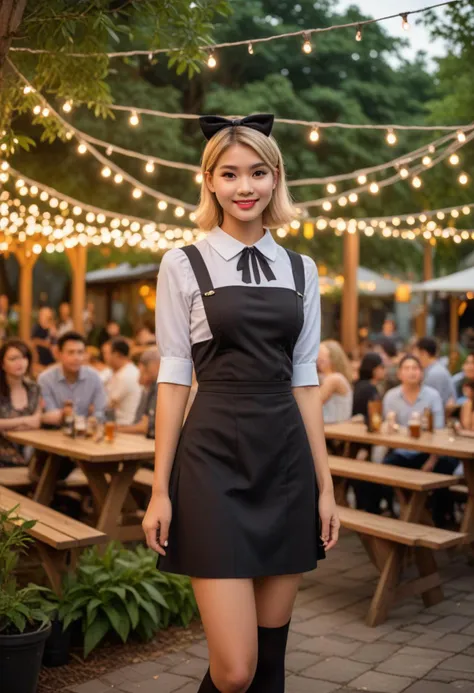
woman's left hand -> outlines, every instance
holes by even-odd
[[[327,491],[319,495],[319,514],[321,522],[321,538],[323,542],[325,551],[328,551],[334,547],[338,541],[340,524],[338,513],[333,491]]]

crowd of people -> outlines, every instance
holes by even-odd
[[[131,339],[120,334],[120,325],[112,321],[95,333],[95,345],[90,344],[90,338],[74,331],[69,304],[62,303],[56,321],[50,308],[41,308],[29,344],[15,338],[4,338],[0,350],[0,466],[27,464],[29,452],[10,442],[2,433],[9,431],[62,426],[66,408],[71,404],[76,415],[86,418],[92,411],[98,421],[112,416],[119,431],[154,438],[154,426],[158,375],[160,360],[152,325],[143,324]],[[400,349],[394,334],[382,335],[375,342],[361,342],[359,357],[350,359],[336,340],[328,340],[321,342],[317,363],[325,424],[336,423],[358,418],[367,422],[369,403],[380,399],[384,419],[390,417],[402,426],[407,426],[414,411],[421,416],[427,408],[431,411],[434,429],[444,428],[448,424],[454,434],[474,436],[474,352],[468,354],[460,371],[453,376],[438,357],[437,342],[431,337],[422,337],[408,349]],[[351,454],[387,464],[445,473],[460,473],[461,465],[457,459],[416,453],[403,449],[382,450],[352,445]],[[364,485],[363,489],[355,487],[358,505],[374,512],[380,512],[382,495],[371,485]],[[93,311],[91,306],[86,324],[89,336],[94,328]],[[442,524],[439,512],[436,521]],[[194,386],[188,409],[195,392]]]

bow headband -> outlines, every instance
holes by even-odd
[[[211,139],[216,133],[225,128],[236,126],[245,126],[260,132],[268,137],[271,134],[274,118],[273,114],[255,114],[239,119],[229,119],[215,115],[201,116],[199,120],[202,132],[207,140]]]

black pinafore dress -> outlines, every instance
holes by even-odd
[[[303,421],[291,387],[293,350],[304,322],[303,301],[305,286],[304,264],[300,255],[289,251],[296,289],[266,286],[233,285],[214,288],[202,255],[194,245],[182,249],[187,255],[199,286],[212,338],[193,345],[192,354],[198,382],[198,391],[180,436],[170,480],[172,515],[166,556],[159,556],[158,567],[162,571],[203,578],[252,578],[305,572],[315,568],[318,559],[325,557],[320,538],[317,484],[312,456]]]

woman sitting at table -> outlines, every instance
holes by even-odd
[[[21,448],[3,437],[2,432],[20,430],[36,429],[40,427],[40,391],[38,386],[29,379],[32,357],[31,351],[25,343],[18,339],[8,339],[0,349],[0,467],[8,467],[16,465],[24,465],[26,461],[21,452]]]
[[[458,434],[468,437],[474,437],[474,378],[465,382],[462,390],[463,394],[466,399],[462,405],[460,415],[460,425],[457,429]]]
[[[333,340],[326,340],[321,343],[317,360],[317,367],[320,377],[320,394],[323,407],[323,417],[325,423],[335,423],[351,419],[353,397],[351,385],[351,368],[350,363],[340,344]]]
[[[368,417],[368,402],[371,401],[381,399],[379,389],[385,378],[385,367],[381,356],[377,353],[373,352],[368,352],[363,358],[360,365],[358,381],[354,385],[352,416],[363,415],[366,422]]]

